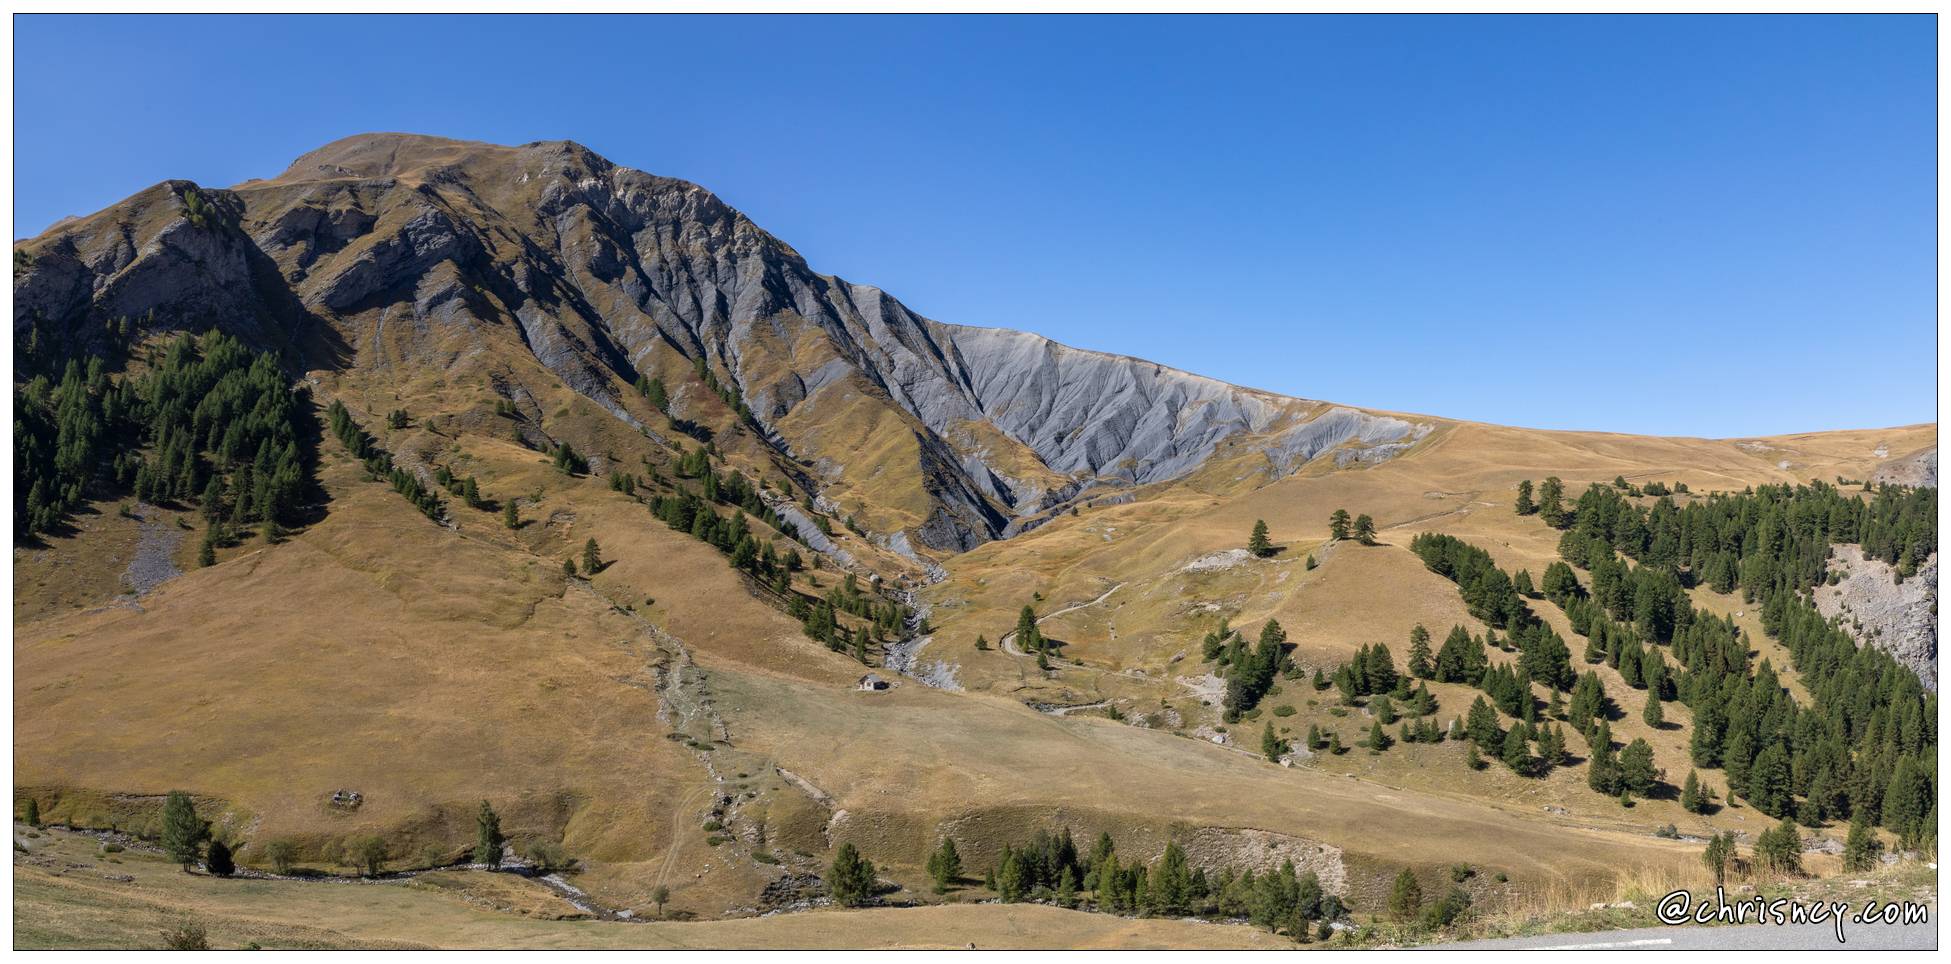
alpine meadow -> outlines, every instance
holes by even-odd
[[[828,274],[705,186],[638,170],[565,139],[509,146],[411,133],[367,133],[335,140],[230,188],[171,179],[14,243],[14,943],[16,948],[1377,948],[1653,927],[1664,894],[1935,901],[1938,798],[1936,423],[1716,439],[1527,428],[1288,396],[1012,330],[925,318],[883,289]],[[1564,353],[1625,407],[1664,376],[1623,373],[1575,338]],[[1878,378],[1853,356],[1832,392],[1876,394]],[[1735,408],[1756,365],[1697,400]]]

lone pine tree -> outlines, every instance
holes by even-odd
[[[1249,552],[1256,557],[1266,557],[1273,554],[1274,548],[1269,538],[1268,528],[1264,520],[1256,520],[1251,532],[1247,547]]]
[[[1418,623],[1411,631],[1407,669],[1410,675],[1416,678],[1426,680],[1434,677],[1434,668],[1433,657],[1429,641],[1430,635],[1427,629]]]
[[[1264,726],[1261,741],[1262,752],[1270,762],[1278,763],[1280,759],[1288,750],[1287,742],[1277,735],[1270,720]]]
[[[197,815],[193,802],[187,794],[172,790],[165,800],[161,838],[164,851],[187,871],[198,859],[202,844],[208,835],[208,825]]]
[[[929,856],[926,869],[934,883],[934,889],[937,894],[945,893],[949,885],[960,876],[962,869],[962,861],[953,839],[945,836],[943,841]]]
[[[1389,913],[1398,920],[1405,921],[1412,920],[1421,909],[1423,901],[1423,896],[1419,881],[1412,871],[1405,867],[1395,878],[1388,901]]]
[[[841,845],[829,869],[827,884],[830,896],[839,905],[845,907],[860,907],[871,897],[876,876],[876,869],[872,863],[861,856],[854,844],[848,842]]]
[[[477,813],[477,838],[473,853],[474,862],[485,865],[492,869],[498,868],[501,862],[504,840],[501,830],[498,816],[487,801],[483,799]]]
[[[214,876],[228,877],[235,873],[235,865],[232,853],[228,846],[221,840],[212,840],[208,846],[205,862],[206,870]]]

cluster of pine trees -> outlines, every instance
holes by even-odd
[[[446,518],[446,506],[437,494],[423,485],[415,474],[394,464],[393,456],[360,426],[343,403],[335,399],[328,409],[328,424],[334,436],[342,442],[353,457],[360,460],[370,479],[387,481],[399,494],[431,520],[441,524]]]
[[[37,312],[16,323],[14,370],[17,386],[40,374],[52,378],[71,360],[99,357],[113,370],[119,369],[121,362],[126,359],[139,332],[153,326],[154,316],[152,311],[139,320],[123,316],[103,321],[99,327],[51,322]],[[16,250],[16,267],[32,266],[31,256]]]
[[[648,377],[640,374],[635,383],[636,390],[660,413],[665,415],[674,429],[707,444],[711,443],[713,434],[707,427],[677,416],[671,412],[671,402],[666,386],[661,377]]]
[[[1615,665],[1629,684],[1648,690],[1647,717],[1659,725],[1658,701],[1675,697],[1694,711],[1689,751],[1696,766],[1723,769],[1732,792],[1769,816],[1793,817],[1811,825],[1864,815],[1914,844],[1927,838],[1935,828],[1935,695],[1925,692],[1915,674],[1875,647],[1861,645],[1815,609],[1810,593],[1824,579],[1831,544],[1859,541],[1866,554],[1903,570],[1935,551],[1936,491],[1885,486],[1870,500],[1819,482],[1804,486],[1766,486],[1736,494],[1715,494],[1680,507],[1665,495],[1643,508],[1612,487],[1593,485],[1562,518],[1561,557],[1588,572],[1590,591],[1580,589],[1569,568],[1547,569],[1544,592],[1564,607],[1575,631],[1587,635],[1586,660]],[[1685,590],[1695,585],[1742,594],[1748,603],[1759,603],[1764,631],[1782,641],[1812,698],[1805,708],[1790,695],[1766,660],[1751,670],[1748,649],[1733,621],[1693,608]],[[1682,670],[1671,672],[1661,648],[1669,649]]]
[[[1460,735],[1470,740],[1470,750],[1465,762],[1474,769],[1485,767],[1481,753],[1500,761],[1520,776],[1542,777],[1564,762],[1567,746],[1563,732],[1556,726],[1542,720],[1535,710],[1535,703],[1527,692],[1521,695],[1523,706],[1510,729],[1503,729],[1496,709],[1480,695],[1474,700],[1460,727]]]
[[[1439,706],[1424,681],[1411,686],[1412,674],[1398,672],[1387,645],[1362,646],[1352,658],[1337,669],[1331,680],[1317,668],[1314,679],[1315,689],[1337,688],[1345,704],[1353,705],[1365,701],[1371,720],[1369,734],[1360,744],[1375,752],[1386,750],[1398,740],[1403,743],[1440,743],[1446,736],[1433,717]],[[1304,740],[1308,749],[1339,754],[1345,751],[1337,733],[1312,724]],[[1431,675],[1426,630],[1421,637],[1422,668],[1425,680]],[[1390,737],[1382,727],[1401,721],[1397,737]],[[1416,651],[1417,640],[1412,634],[1412,651]]]
[[[1215,663],[1214,673],[1224,678],[1223,715],[1227,723],[1237,722],[1242,715],[1253,710],[1270,690],[1278,674],[1293,669],[1286,645],[1287,634],[1276,620],[1269,619],[1262,627],[1255,645],[1249,646],[1240,633],[1223,623],[1207,635],[1203,643],[1204,658]]]
[[[731,563],[786,599],[789,612],[800,620],[806,635],[836,651],[849,651],[864,664],[870,663],[870,653],[890,640],[906,638],[914,613],[905,605],[862,590],[852,572],[822,598],[812,598],[791,589],[791,575],[806,566],[796,547],[779,548],[774,540],[761,540],[749,525],[752,518],[792,540],[801,541],[800,531],[763,500],[760,490],[736,469],[713,470],[708,447],[699,447],[680,457],[676,471],[681,478],[698,480],[698,494],[680,485],[671,495],[652,495],[647,501],[652,513],[676,530],[687,531],[729,556]],[[635,478],[612,478],[612,489],[634,494]],[[839,618],[842,613],[856,616],[862,623],[850,630]],[[735,509],[722,516],[712,506],[715,502]]]
[[[461,477],[454,474],[451,469],[443,465],[436,465],[434,473],[435,481],[453,494],[461,498],[469,507],[482,510],[487,510],[492,508],[481,496],[477,479],[472,475]]]
[[[913,613],[906,604],[884,599],[860,590],[856,574],[847,573],[840,585],[815,601],[794,593],[789,603],[789,610],[802,621],[803,629],[810,638],[823,642],[833,651],[851,650],[855,658],[864,664],[870,663],[869,653],[891,641],[908,638]],[[851,631],[838,619],[841,612],[857,616],[862,622]]]
[[[1576,680],[1567,642],[1532,613],[1520,588],[1529,586],[1529,575],[1523,572],[1515,579],[1496,566],[1487,551],[1449,535],[1422,533],[1411,540],[1411,548],[1431,570],[1456,582],[1470,612],[1493,627],[1483,644],[1475,643],[1460,626],[1453,630],[1437,660],[1437,679],[1478,685],[1489,661],[1483,655],[1483,645],[1494,645],[1520,654],[1519,668],[1526,677],[1561,692],[1569,690]],[[1507,628],[1508,638],[1500,643],[1495,636],[1495,628]]]
[[[723,385],[702,357],[693,362],[697,373],[707,387],[735,412],[740,422],[749,424],[753,423],[753,417],[749,408],[733,386]]]
[[[1372,517],[1367,514],[1360,514],[1351,521],[1349,513],[1344,509],[1337,508],[1330,516],[1330,538],[1337,541],[1353,538],[1365,546],[1375,545],[1376,528]]]
[[[53,530],[92,490],[127,487],[140,501],[202,503],[207,516],[241,524],[292,521],[300,510],[310,472],[300,424],[306,405],[271,355],[253,352],[220,331],[197,337],[184,335],[172,342],[156,365],[140,378],[112,378],[102,357],[68,360],[58,383],[38,374],[16,389],[16,538]]]
[[[1392,654],[1386,645],[1378,643],[1373,646],[1361,646],[1351,659],[1339,667],[1332,681],[1349,703],[1360,697],[1375,696],[1395,692],[1400,684],[1406,686],[1406,678],[1397,672]],[[1399,696],[1408,697],[1406,690]]]
[[[707,450],[701,447],[680,458],[677,470],[681,477],[699,479],[701,495],[707,500],[734,507],[758,519],[767,526],[796,541],[802,541],[794,526],[779,516],[763,499],[760,490],[735,468],[728,468],[722,473],[711,470]]]
[[[1457,583],[1470,614],[1496,628],[1511,628],[1536,622],[1509,574],[1498,568],[1488,552],[1452,536],[1432,533],[1423,533],[1411,539],[1410,548],[1430,570]]]
[[[669,416],[669,396],[661,377],[647,377],[640,374],[636,381],[635,386],[640,395],[646,399],[659,413]]]
[[[758,489],[734,468],[719,472],[712,469],[708,451],[702,447],[689,451],[679,459],[677,470],[680,477],[699,480],[699,495],[680,485],[672,495],[653,495],[648,503],[652,513],[674,529],[688,532],[729,556],[731,563],[784,596],[790,591],[790,574],[805,565],[795,547],[781,552],[772,539],[761,540],[750,529],[748,516],[789,539],[800,542],[799,530],[764,502]],[[619,475],[612,478],[612,488],[632,495],[636,488],[634,477]],[[722,516],[711,506],[715,503],[734,508],[734,512]]]
[[[1531,688],[1532,678],[1524,667],[1489,663],[1486,639],[1471,636],[1461,625],[1454,627],[1437,653],[1431,654],[1427,629],[1419,625],[1411,629],[1408,674],[1396,674],[1386,645],[1366,646],[1335,677],[1346,698],[1354,691],[1380,692],[1382,685],[1393,686],[1393,693],[1376,696],[1369,701],[1370,714],[1376,718],[1367,744],[1373,751],[1387,747],[1379,724],[1394,722],[1396,701],[1402,701],[1409,714],[1424,719],[1403,725],[1399,734],[1402,742],[1441,742],[1448,736],[1468,736],[1474,745],[1467,760],[1474,769],[1481,766],[1478,749],[1504,761],[1523,775],[1541,775],[1563,759],[1565,745],[1561,734],[1542,722]],[[1431,717],[1437,706],[1427,687],[1428,680],[1461,683],[1482,688],[1492,701],[1477,697],[1466,720],[1454,720],[1447,734]],[[1496,709],[1519,721],[1508,733],[1501,727]],[[1411,677],[1420,680],[1413,692],[1408,685]],[[1529,750],[1533,742],[1539,747],[1535,759]]]
[[[774,585],[781,577],[798,568],[796,549],[789,556],[780,554],[773,539],[762,540],[752,531],[747,513],[738,509],[722,515],[712,508],[710,502],[685,489],[680,489],[671,495],[653,495],[649,501],[650,511],[673,529],[686,532],[726,554],[734,567],[748,572],[765,584]]]
[[[1763,598],[1776,582],[1796,587],[1813,586],[1823,577],[1831,543],[1859,544],[1867,556],[1895,565],[1906,578],[1936,549],[1936,489],[1883,485],[1870,500],[1820,481],[1798,486],[1764,486],[1733,494],[1717,493],[1681,506],[1666,496],[1643,508],[1614,488],[1592,484],[1563,522],[1588,540],[1597,536],[1634,560],[1688,573],[1721,592],[1748,585],[1758,590],[1750,599]]]
[[[1249,920],[1259,926],[1307,941],[1330,932],[1329,923],[1345,916],[1348,908],[1340,896],[1326,892],[1314,872],[1298,873],[1290,860],[1274,871],[1261,874],[1193,866],[1178,843],[1171,842],[1154,862],[1121,854],[1109,833],[1102,833],[1088,854],[1078,850],[1067,827],[1054,834],[1041,828],[1021,847],[1006,844],[996,866],[988,872],[985,882],[1004,902],[1037,901],[1116,914]],[[954,853],[952,841],[945,841],[930,865],[944,861],[943,851]]]
[[[16,388],[14,432],[15,460],[15,538],[24,539],[59,528],[67,513],[78,507],[98,475],[100,458],[112,422],[121,420],[134,401],[132,394],[112,387],[100,358],[92,358],[85,371],[79,363],[71,360],[58,384],[40,374]]]
[[[586,458],[575,451],[567,441],[559,441],[551,451],[552,467],[566,475],[575,476],[588,474],[590,467]]]
[[[1055,641],[1046,638],[1041,632],[1038,626],[1039,620],[1032,605],[1026,604],[1021,608],[1013,636],[1020,650],[1026,653],[1036,654],[1039,668],[1046,671],[1050,668],[1048,660],[1049,653],[1055,645]]]

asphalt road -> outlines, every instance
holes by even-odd
[[[1433,945],[1431,949],[1481,950],[1515,949],[1530,950],[1916,950],[1934,950],[1938,947],[1936,909],[1932,906],[1932,920],[1924,924],[1896,925],[1845,923],[1846,943],[1838,944],[1833,923],[1776,926],[1762,925],[1707,927],[1664,927],[1579,934],[1562,934]]]

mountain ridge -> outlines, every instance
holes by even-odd
[[[1185,476],[1232,438],[1266,434],[1269,467],[1281,475],[1339,445],[1395,445],[1428,425],[1239,386],[1144,359],[1072,347],[1028,332],[951,324],[920,316],[883,289],[815,271],[796,250],[698,184],[621,167],[574,141],[541,141],[510,147],[408,134],[363,134],[338,140],[302,155],[276,177],[214,190],[170,180],[16,247],[34,260],[16,286],[16,329],[36,313],[51,319],[145,317],[156,311],[162,324],[214,321],[261,345],[291,343],[293,328],[308,328],[307,358],[334,341],[331,363],[387,364],[387,353],[452,365],[476,347],[451,334],[504,326],[553,374],[627,421],[620,399],[639,377],[679,380],[687,368],[724,377],[755,426],[784,457],[811,465],[809,483],[870,514],[878,500],[845,478],[863,470],[840,457],[897,433],[883,417],[870,434],[810,432],[790,416],[821,392],[879,394],[912,439],[902,443],[901,488],[926,493],[927,511],[869,521],[889,539],[908,534],[932,551],[957,551],[1019,531],[1091,491],[1123,490]],[[224,218],[214,233],[183,218],[193,194]],[[130,284],[150,274],[170,284]],[[1329,411],[1336,421],[1302,429]],[[386,331],[404,320],[407,336]]]

